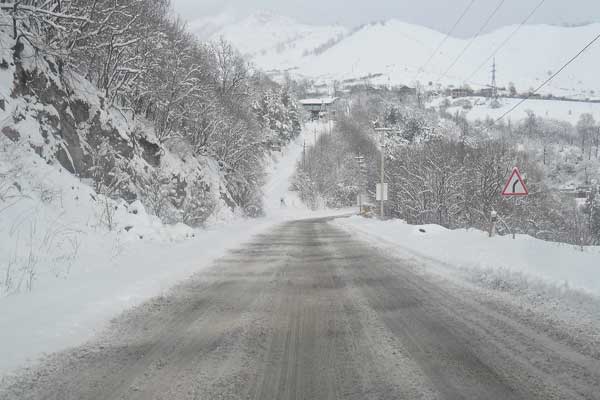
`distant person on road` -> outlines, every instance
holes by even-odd
[[[286,203],[284,198],[282,197],[280,200],[280,207],[282,207],[282,208],[286,206]]]

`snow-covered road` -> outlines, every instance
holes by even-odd
[[[40,356],[82,344],[104,329],[110,320],[122,312],[168,291],[171,287],[195,274],[203,271],[219,258],[264,231],[286,220],[305,218],[329,212],[324,210],[316,213],[307,209],[289,188],[296,164],[301,159],[304,140],[309,146],[324,129],[323,123],[308,123],[299,137],[279,154],[275,155],[267,171],[269,180],[264,193],[264,202],[267,214],[264,218],[215,221],[206,229],[193,230],[184,226],[163,226],[155,220],[147,227],[141,227],[142,207],[135,217],[136,234],[122,235],[95,231],[83,224],[77,225],[81,231],[72,237],[78,241],[79,248],[74,260],[56,257],[56,269],[61,268],[70,272],[60,275],[47,274],[38,276],[33,290],[0,298],[0,377],[16,369],[33,365]],[[25,209],[29,204],[23,204],[23,213],[39,213],[37,229],[41,231],[41,217],[48,215],[48,229],[57,229],[55,221],[60,220],[67,227],[65,213],[69,217],[82,215],[81,220],[86,220],[85,207],[78,202],[68,203],[69,198],[65,198],[65,206],[53,215],[47,204],[34,204],[35,210]],[[54,184],[64,184],[68,189],[82,187],[78,198],[89,199],[89,191],[74,178],[45,167],[45,175],[36,178],[48,180]],[[0,220],[0,240],[4,240],[0,247],[5,253],[0,256],[12,257],[14,238],[8,234],[10,226],[6,220]],[[285,198],[287,206],[281,207],[280,198]],[[142,241],[135,236],[144,234]],[[23,218],[15,211],[16,217]]]
[[[212,267],[165,294],[118,318],[107,333],[90,344],[49,357],[42,366],[6,382],[0,393],[0,399],[84,400],[89,399],[279,399],[532,399],[600,399],[600,353],[584,351],[585,337],[568,335],[557,323],[550,332],[542,330],[531,313],[479,292],[427,274],[408,261],[389,256],[322,219],[289,222],[276,226],[228,254]]]

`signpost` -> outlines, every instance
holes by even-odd
[[[360,211],[361,216],[363,212],[363,206],[367,203],[368,199],[366,194],[362,193],[364,194],[358,194],[357,197],[357,203],[359,207]]]
[[[506,197],[517,196],[527,196],[529,193],[524,180],[521,175],[519,169],[515,167],[503,190],[502,195]]]
[[[529,195],[529,192],[525,182],[518,168],[514,167],[512,172],[502,191],[502,196],[508,198],[512,198],[525,197]],[[495,224],[498,218],[498,213],[492,212],[491,220],[492,219],[490,231],[490,237],[494,236],[492,230],[495,230]],[[512,232],[514,240],[516,238],[514,229]],[[503,220],[501,221],[506,225]]]

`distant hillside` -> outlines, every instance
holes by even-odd
[[[450,38],[422,72],[418,72],[444,37],[444,33],[394,20],[367,25],[353,31],[340,27],[319,27],[300,24],[288,18],[261,13],[234,24],[227,25],[212,35],[213,39],[223,35],[264,70],[294,70],[299,75],[324,80],[354,80],[369,76],[376,76],[370,83],[415,84],[417,79],[423,84],[461,85],[466,84],[476,87],[487,85],[491,80],[491,55],[515,30],[517,26],[508,26],[477,38],[446,76],[441,77],[467,45],[471,39]],[[532,87],[536,87],[574,55],[600,31],[600,23],[574,27],[564,27],[544,25],[531,25],[523,27],[496,54],[498,84],[504,87],[513,81],[519,91],[526,91]],[[600,45],[591,48],[548,86],[543,93],[582,98],[596,97],[600,91],[600,76],[596,71],[600,61]]]
[[[343,39],[350,32],[347,28],[340,26],[314,26],[301,24],[290,18],[276,15],[266,12],[260,12],[251,15],[243,20],[232,24],[226,25],[212,34],[211,39],[217,39],[223,37],[234,44],[243,54],[252,58],[262,68],[268,70],[275,69],[279,70],[288,69],[296,67],[312,55]],[[197,33],[202,29],[202,25],[195,24]]]

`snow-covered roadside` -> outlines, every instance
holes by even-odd
[[[13,174],[21,183],[7,192],[16,199],[0,216],[0,265],[13,267],[12,289],[0,293],[0,376],[33,363],[43,355],[83,343],[102,330],[112,318],[125,310],[163,293],[181,281],[209,267],[217,259],[258,234],[283,221],[332,214],[326,210],[314,213],[307,209],[289,188],[296,164],[302,155],[304,141],[309,145],[325,128],[321,123],[307,124],[299,138],[275,157],[267,170],[268,180],[264,195],[266,218],[246,219],[223,214],[221,219],[212,221],[207,229],[192,229],[184,225],[165,226],[155,217],[147,214],[141,204],[110,203],[113,232],[107,231],[104,202],[89,187],[70,174],[47,165],[31,151],[20,151],[3,153],[6,157],[0,161],[0,173]],[[27,277],[33,278],[31,290],[27,286]],[[285,198],[286,207],[281,207],[280,198]],[[20,196],[21,192],[33,193],[33,196]],[[8,270],[4,267],[0,272],[5,275]]]
[[[34,361],[42,354],[56,351],[85,342],[100,330],[117,314],[164,292],[177,283],[210,266],[211,262],[222,256],[228,251],[274,224],[273,219],[239,221],[213,230],[197,231],[193,239],[179,242],[159,241],[143,241],[123,243],[121,249],[115,249],[115,242],[105,241],[88,254],[81,255],[67,277],[55,280],[45,285],[41,284],[33,291],[9,296],[0,300],[0,375]]]
[[[20,367],[28,366],[42,355],[83,343],[102,329],[115,315],[162,293],[179,282],[204,269],[228,251],[278,222],[275,218],[251,220],[220,213],[220,221],[214,221],[205,229],[193,229],[183,224],[163,225],[157,217],[148,214],[139,202],[128,204],[104,199],[72,175],[48,165],[36,155],[12,145],[0,154],[0,169],[4,201],[0,203],[0,315],[0,376]],[[107,211],[112,229],[108,228]]]
[[[524,235],[517,235],[515,241],[509,236],[489,238],[486,232],[475,230],[449,230],[436,225],[414,226],[399,220],[382,221],[357,217],[332,221],[335,225],[341,227],[374,245],[393,252],[402,257],[419,259],[426,265],[439,270],[459,270],[483,280],[497,280],[498,284],[513,284],[518,280],[524,285],[537,283],[557,288],[579,290],[600,298],[600,247],[587,247],[582,250],[577,247],[563,244],[547,242]]]
[[[599,291],[600,273],[600,248],[588,248],[583,252],[571,246],[545,242],[525,236],[517,236],[516,240],[506,237],[488,238],[485,232],[470,230],[451,231],[436,225],[412,226],[400,221],[389,221],[383,222],[357,217],[333,220],[334,225],[344,229],[357,238],[364,241],[386,253],[403,261],[403,265],[424,276],[440,285],[470,298],[475,298],[483,304],[540,332],[594,357],[600,356],[600,295]]]

